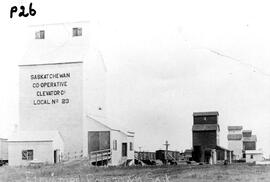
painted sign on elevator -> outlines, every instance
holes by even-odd
[[[38,98],[33,100],[33,105],[40,105],[59,104],[68,104],[70,101],[70,99],[66,97],[66,87],[68,87],[68,80],[71,76],[71,74],[69,73],[46,73],[44,74],[34,74],[30,75],[30,78],[32,82],[32,86],[35,91],[35,96]]]

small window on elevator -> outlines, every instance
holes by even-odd
[[[45,39],[45,31],[44,30],[40,30],[40,31],[35,32],[35,39]]]
[[[73,29],[73,37],[82,36],[82,28],[76,27],[74,28]]]

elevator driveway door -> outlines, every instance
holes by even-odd
[[[108,131],[88,131],[88,153],[92,152],[93,151],[97,151],[101,150],[110,149],[110,132]]]

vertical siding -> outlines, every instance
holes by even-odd
[[[217,132],[215,131],[193,131],[193,150],[194,148],[193,154],[193,158],[198,162],[204,162],[205,158],[205,151],[208,149],[212,149],[216,148],[217,144]]]
[[[243,149],[246,150],[256,150],[256,142],[243,142]]]
[[[205,148],[215,148],[217,145],[217,135],[216,131],[193,131],[193,146],[201,146]]]

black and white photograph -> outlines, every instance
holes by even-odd
[[[199,182],[270,181],[270,2],[245,0],[234,1],[194,0],[72,0],[2,0],[0,4],[0,46],[1,50],[0,71],[0,182],[171,182]]]

